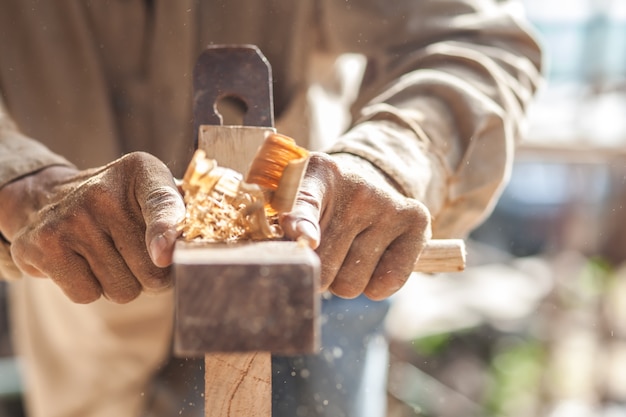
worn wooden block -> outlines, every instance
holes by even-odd
[[[279,241],[245,242],[234,244],[203,244],[179,241],[174,252],[174,272],[176,300],[175,350],[178,355],[199,356],[209,352],[236,352],[263,351],[286,355],[316,352],[319,344],[319,259],[311,249],[295,242]]]

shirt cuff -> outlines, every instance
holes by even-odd
[[[71,163],[61,156],[53,152],[42,144],[23,135],[19,132],[0,128],[0,187],[16,179],[40,170],[46,167],[58,165],[65,166],[74,166]]]
[[[388,176],[400,187],[400,191],[406,196],[423,202],[433,215],[440,210],[447,194],[447,185],[448,174],[437,156],[429,148],[429,143],[416,135],[413,130],[390,120],[368,120],[357,125],[339,139],[327,152],[332,153],[351,153],[369,161]]]

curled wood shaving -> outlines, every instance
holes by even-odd
[[[216,242],[232,242],[242,240],[262,240],[282,237],[282,231],[275,216],[267,216],[264,207],[266,203],[262,189],[257,185],[244,182],[241,174],[233,170],[219,166],[215,160],[207,158],[204,151],[197,149],[183,179],[182,186],[186,208],[186,216],[179,226],[183,239]]]

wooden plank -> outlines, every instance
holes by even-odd
[[[271,417],[271,357],[269,352],[254,352],[252,353],[208,354],[205,358],[205,417]]]
[[[426,245],[415,264],[414,269],[415,272],[431,273],[456,272],[463,271],[466,265],[466,255],[465,244],[462,239],[431,239]]]

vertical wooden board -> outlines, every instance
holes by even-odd
[[[271,417],[271,356],[269,352],[211,354],[205,355],[205,417]]]

